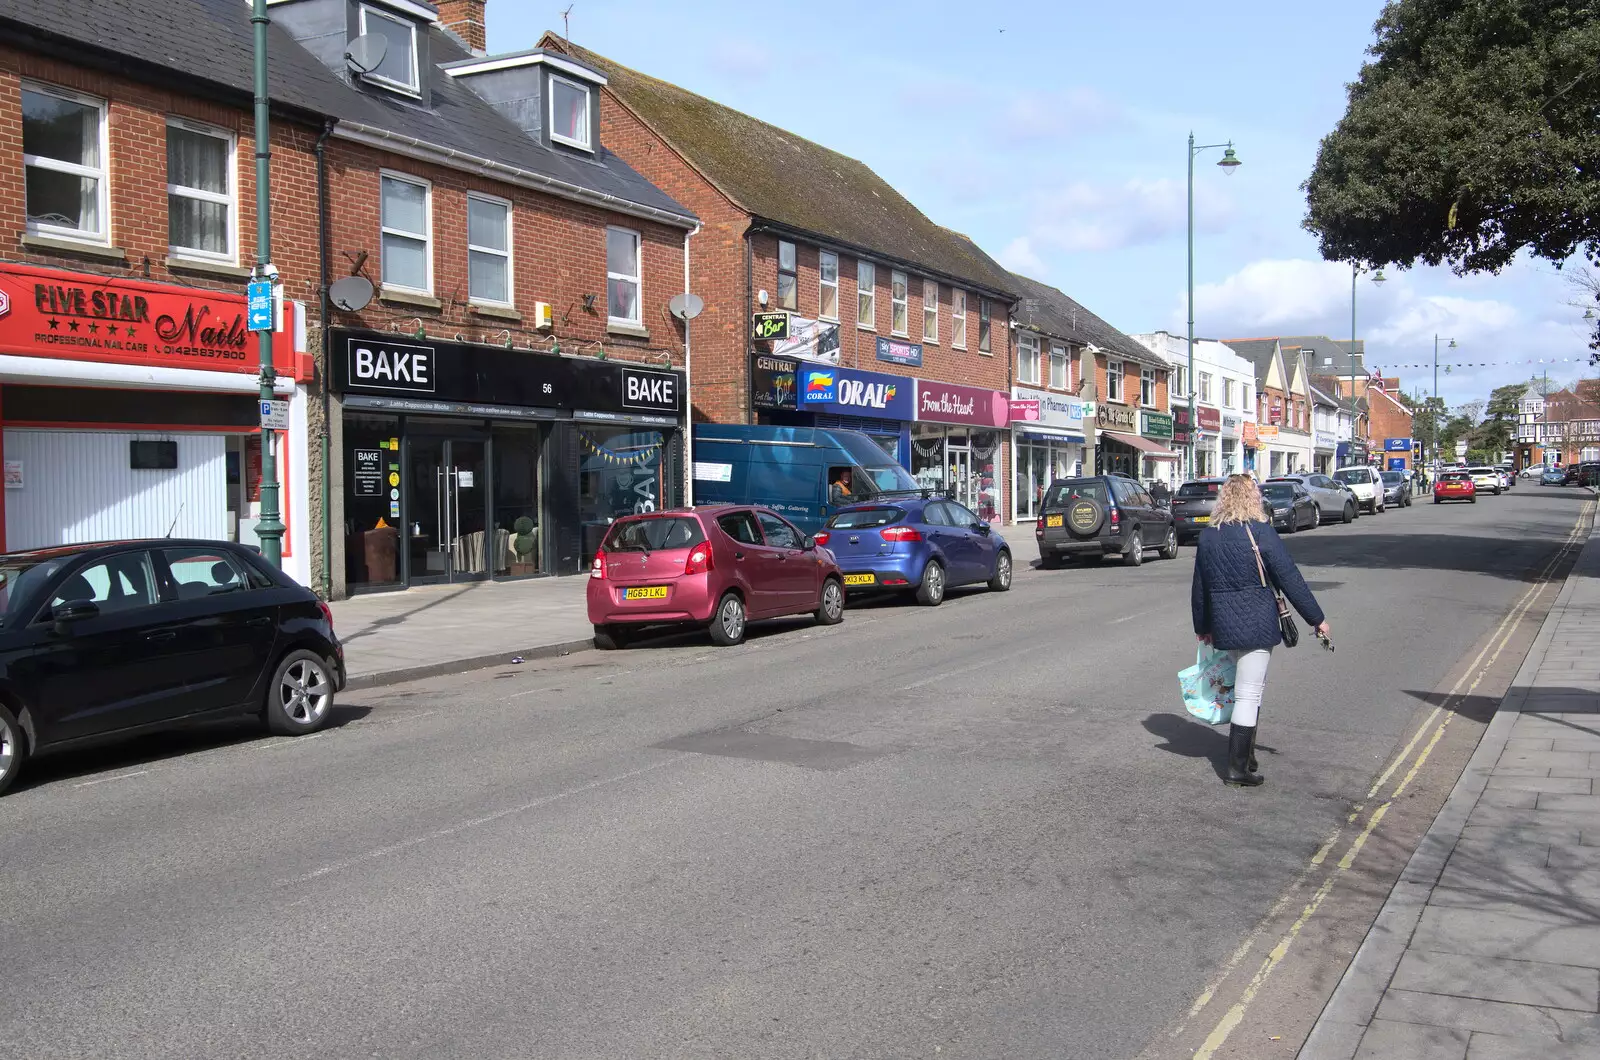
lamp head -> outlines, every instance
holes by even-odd
[[[1376,285],[1380,286],[1387,281],[1387,277],[1384,275],[1383,270],[1378,268],[1372,278],[1372,282]]]
[[[1220,167],[1224,169],[1225,173],[1230,174],[1243,163],[1236,157],[1236,154],[1231,142],[1225,148],[1223,158],[1216,164]]]
[[[1458,347],[1458,343],[1453,338],[1449,340],[1447,347],[1453,349]]]

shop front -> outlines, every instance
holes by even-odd
[[[335,467],[344,471],[331,499],[336,569],[343,568],[347,591],[358,592],[428,584],[578,573],[588,567],[610,523],[620,516],[675,506],[682,501],[683,374],[675,370],[631,363],[571,358],[476,344],[423,340],[338,329],[332,335],[333,385],[341,407]]]
[[[1259,425],[1253,421],[1243,419],[1240,429],[1240,437],[1243,456],[1243,471],[1258,472],[1258,453],[1261,445]]]
[[[1403,438],[1386,438],[1384,442],[1384,458],[1383,469],[1394,471],[1409,471],[1411,464],[1411,458],[1414,446],[1413,440],[1408,437]]]
[[[1364,441],[1341,441],[1336,444],[1336,467],[1361,466],[1368,465],[1369,455],[1367,447]]]
[[[1220,460],[1219,475],[1229,475],[1242,473],[1246,467],[1242,442],[1243,418],[1233,414],[1221,414],[1219,421],[1219,446]]]
[[[1160,477],[1169,483],[1176,477],[1179,455],[1167,447],[1173,432],[1173,419],[1166,414],[1148,413],[1129,406],[1103,401],[1097,403],[1096,467],[1103,473],[1115,473],[1145,481]],[[1156,437],[1145,437],[1145,431],[1153,431]]]
[[[912,474],[923,486],[948,494],[987,521],[998,520],[1002,511],[1003,453],[1010,413],[1010,398],[1003,392],[926,380],[915,380],[915,422],[912,428]]]
[[[4,489],[0,496],[1,548],[16,550],[90,541],[172,536],[236,541],[258,546],[262,453],[258,341],[247,329],[244,295],[30,266],[0,263],[0,457],[4,466]],[[288,302],[279,318],[275,346],[278,397],[290,403],[290,430],[272,432],[266,457],[278,463],[284,570],[303,584],[311,580],[307,529],[306,396],[302,382],[311,376],[298,304]]]
[[[1221,410],[1207,406],[1196,406],[1195,454],[1196,458],[1196,477],[1214,477],[1224,472],[1221,450]]]
[[[1085,402],[1077,398],[1024,387],[1013,387],[1010,409],[1010,429],[1012,442],[1013,492],[1012,518],[1015,522],[1032,521],[1038,517],[1040,500],[1053,479],[1079,476],[1083,473],[1085,450],[1084,419],[1089,410]]]
[[[1317,474],[1329,475],[1335,470],[1338,448],[1337,436],[1334,432],[1325,430],[1315,430],[1313,434],[1313,469]]]
[[[1159,480],[1174,489],[1178,486],[1180,455],[1171,449],[1174,436],[1174,420],[1171,414],[1141,410],[1139,416],[1140,436],[1146,447],[1141,456],[1141,481],[1149,484]]]
[[[752,400],[760,423],[790,426],[830,427],[856,430],[873,439],[897,464],[910,469],[913,379],[904,377],[758,354],[752,358]]]

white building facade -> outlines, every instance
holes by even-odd
[[[1243,473],[1247,468],[1247,436],[1253,438],[1256,419],[1255,371],[1252,363],[1222,342],[1197,338],[1194,347],[1194,386],[1196,421],[1192,426],[1195,449],[1194,478]],[[1188,344],[1184,336],[1159,331],[1132,336],[1172,365],[1170,401],[1174,416],[1181,421],[1188,405]]]

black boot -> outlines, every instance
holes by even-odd
[[[1256,756],[1256,745],[1257,727],[1250,727],[1249,732],[1248,755],[1247,772],[1254,774],[1259,774],[1260,772]]]
[[[1228,765],[1224,783],[1233,786],[1254,787],[1263,783],[1263,778],[1248,768],[1251,745],[1255,731],[1255,726],[1231,725],[1229,734]]]

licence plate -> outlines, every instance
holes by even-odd
[[[1064,517],[1061,515],[1048,515],[1046,518],[1046,527],[1062,527],[1064,524]]]
[[[628,600],[653,599],[665,599],[668,594],[668,586],[655,586],[653,587],[644,587],[628,588],[623,590],[623,599]]]
[[[876,583],[875,573],[866,573],[844,574],[844,582],[846,586],[872,585]]]
[[[1200,524],[1209,524],[1211,517],[1208,515],[1204,516],[1194,516],[1192,522]]]

